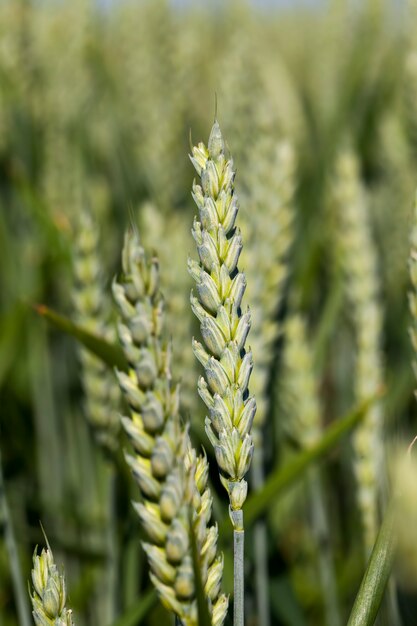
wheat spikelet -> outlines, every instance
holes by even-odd
[[[343,153],[337,161],[336,184],[334,190],[340,224],[339,230],[342,235],[339,242],[346,281],[346,289],[351,308],[351,312],[355,327],[356,339],[355,393],[359,402],[377,394],[381,387],[383,378],[381,355],[382,315],[379,299],[379,283],[376,251],[372,238],[364,193],[359,180],[358,165],[352,153]],[[363,525],[365,549],[367,553],[372,549],[378,526],[378,488],[381,483],[382,473],[382,419],[381,404],[374,403],[369,409],[362,424],[357,428],[353,438],[355,454],[354,468],[357,481],[357,497]]]
[[[109,323],[109,304],[106,300],[101,277],[101,265],[98,254],[98,247],[99,231],[89,211],[85,208],[80,215],[78,234],[75,241],[74,270],[76,281],[76,287],[73,298],[76,310],[77,319],[84,327],[98,335],[109,340],[114,339]],[[102,361],[85,349],[80,348],[80,358],[82,365],[82,378],[86,398],[85,403],[85,413],[88,420],[100,445],[111,451],[116,451],[118,444],[118,435],[120,427],[120,422],[117,412],[120,396],[120,392],[112,374]]]
[[[206,379],[201,377],[198,384],[199,392],[208,409],[209,415],[206,419],[206,431],[214,448],[222,482],[228,492],[231,506],[232,522],[236,525],[238,519],[232,512],[241,510],[247,494],[247,484],[244,478],[249,468],[253,453],[253,445],[250,432],[256,409],[255,397],[249,395],[248,387],[252,366],[252,353],[245,350],[245,343],[250,327],[250,311],[242,312],[242,300],[246,286],[246,278],[237,266],[242,246],[241,234],[235,223],[238,210],[237,198],[234,192],[234,176],[233,161],[225,155],[225,146],[219,125],[215,122],[212,129],[207,147],[202,143],[193,148],[191,159],[201,180],[201,185],[193,182],[193,196],[199,211],[199,219],[194,219],[193,232],[199,256],[199,263],[189,259],[189,270],[197,285],[197,297],[191,294],[191,306],[200,323],[201,331],[207,350],[197,340],[193,341],[194,352],[205,369]]]
[[[126,457],[143,497],[143,502],[134,505],[150,540],[143,545],[150,564],[152,580],[164,605],[178,616],[185,626],[196,626],[197,622],[194,579],[189,541],[190,511],[197,540],[198,552],[201,557],[201,576],[211,612],[213,626],[222,626],[227,610],[227,599],[220,591],[223,563],[222,556],[217,556],[217,526],[208,526],[211,513],[211,495],[207,486],[208,466],[205,457],[198,457],[191,446],[187,430],[181,426],[179,412],[179,387],[173,384],[171,376],[171,349],[163,340],[163,302],[159,287],[158,261],[155,257],[148,259],[135,234],[127,233],[123,253],[123,275],[113,286],[114,296],[120,311],[119,337],[130,366],[129,374],[118,372],[119,383],[131,410],[131,418],[123,417],[122,422],[134,448],[134,454]]]
[[[49,544],[47,544],[47,548],[42,550],[41,555],[37,555],[37,548],[33,555],[32,584],[33,587],[31,597],[33,611],[33,615],[36,626],[73,626],[72,615],[72,611],[66,607],[66,587],[64,575],[60,574],[54,560]]]

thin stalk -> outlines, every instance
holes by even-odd
[[[27,590],[26,586],[23,582],[21,567],[19,559],[17,545],[15,537],[10,513],[7,501],[0,453],[0,510],[3,521],[4,527],[5,544],[8,555],[15,598],[19,622],[20,626],[31,626],[32,622],[30,615],[27,597]]]
[[[244,538],[243,515],[243,510],[233,512],[235,522],[234,537],[234,617],[233,626],[244,626]]]
[[[267,527],[264,519],[261,519],[256,522],[254,529],[254,558],[257,617],[259,626],[270,626],[269,597],[268,555],[268,548]],[[263,486],[265,481],[264,469],[263,444],[263,435],[259,431],[256,436],[255,445],[255,452],[252,463],[251,472],[252,484],[254,493]]]
[[[341,626],[341,619],[339,611],[337,595],[336,580],[333,557],[331,549],[328,520],[325,505],[321,480],[318,468],[312,467],[308,473],[308,485],[310,493],[313,531],[316,540],[318,551],[318,565],[324,603],[325,617],[325,623],[329,626]]]

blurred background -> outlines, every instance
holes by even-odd
[[[270,220],[267,204],[256,185],[272,190],[280,169],[265,157],[262,140],[291,147],[295,163],[291,175],[292,236],[285,262],[287,279],[275,282],[282,293],[270,318],[281,325],[294,309],[302,315],[312,352],[304,376],[314,376],[313,393],[322,424],[328,424],[352,407],[360,395],[351,380],[357,351],[355,320],[340,265],[340,226],[334,205],[343,193],[343,166],[338,168],[340,153],[348,151],[367,216],[366,236],[357,249],[372,248],[372,286],[370,290],[381,323],[377,341],[378,385],[384,385],[380,436],[384,458],[394,444],[404,450],[417,429],[408,312],[408,262],[417,172],[417,8],[411,3],[378,0],[310,2],[268,1],[198,2],[151,0],[0,0],[0,450],[7,505],[0,509],[0,624],[8,626],[19,623],[6,532],[13,527],[23,579],[29,578],[34,545],[43,543],[41,520],[58,563],[64,565],[77,626],[172,623],[152,597],[138,521],[129,501],[138,496],[118,458],[117,432],[108,440],[89,417],[88,361],[72,338],[51,327],[34,312],[33,305],[44,304],[114,339],[110,283],[119,270],[124,230],[133,220],[147,246],[159,254],[177,377],[183,384],[183,415],[191,418],[194,441],[206,443],[201,427],[205,415],[196,391],[198,369],[191,351],[191,336],[196,330],[189,309],[190,281],[185,260],[194,251],[190,231],[195,210],[190,192],[194,173],[188,158],[191,141],[207,140],[215,112],[235,161],[243,221]],[[298,626],[325,624],[326,604],[317,574],[317,546],[305,484],[300,483],[284,497],[272,502],[263,523],[267,533],[269,618],[272,624]],[[364,569],[351,446],[346,441],[323,463],[321,480],[341,623],[345,623]],[[305,389],[295,381],[295,405],[279,389],[291,369],[278,332],[268,349],[265,424],[268,440],[263,461],[267,473],[302,446],[288,423]],[[395,593],[403,625],[417,624],[416,555],[410,564],[398,568]],[[263,229],[242,257],[242,266],[255,283],[271,257],[262,260]],[[248,625],[260,624],[253,579],[254,557],[248,534],[247,605]],[[86,290],[77,263],[88,252],[94,253],[98,294]],[[227,517],[226,499],[213,471],[216,518]],[[231,591],[230,547],[225,543],[225,588]],[[369,309],[361,325],[375,328]],[[387,608],[380,623],[394,625]]]

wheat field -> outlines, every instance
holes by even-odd
[[[238,0],[179,3],[166,0],[0,0],[0,626],[230,626],[415,626],[417,620],[417,467],[413,442],[417,432],[417,208],[417,3],[376,0],[275,4]]]

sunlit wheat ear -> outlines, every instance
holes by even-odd
[[[179,617],[184,626],[197,626],[197,610],[190,538],[190,519],[193,526],[200,558],[201,576],[214,626],[221,626],[227,613],[228,600],[220,591],[223,563],[222,556],[217,553],[217,526],[210,526],[212,499],[207,485],[208,469],[206,458],[197,456],[191,445],[187,429],[182,426],[179,411],[179,387],[173,383],[171,371],[171,347],[164,339],[164,303],[159,288],[159,270],[157,257],[148,258],[136,234],[127,233],[122,258],[122,276],[113,285],[113,293],[120,312],[119,337],[130,368],[128,373],[118,372],[119,383],[130,409],[130,417],[122,417],[123,426],[132,444],[134,452],[125,456],[140,489],[143,501],[134,505],[149,539],[143,545],[149,561],[152,580],[164,605]]]
[[[199,262],[189,259],[189,270],[196,283],[196,293],[191,295],[191,307],[199,320],[204,346],[194,339],[193,346],[195,354],[204,367],[205,377],[200,379],[198,385],[200,395],[207,407],[206,432],[214,448],[222,482],[228,492],[233,520],[233,512],[241,510],[247,495],[247,484],[244,478],[249,468],[253,453],[251,429],[256,409],[255,398],[249,394],[248,386],[253,364],[251,351],[245,349],[246,340],[250,327],[250,311],[243,309],[242,299],[246,288],[246,276],[237,268],[242,246],[241,230],[235,224],[239,208],[234,188],[235,173],[232,159],[226,155],[225,146],[219,125],[215,122],[211,132],[207,148],[202,142],[192,149],[191,160],[200,179],[200,183],[194,182],[192,194],[200,215],[195,218],[192,231],[197,247]]]
[[[77,319],[84,327],[98,335],[109,340],[114,340],[112,328],[109,324],[110,307],[106,295],[101,274],[101,264],[98,251],[99,231],[89,212],[85,209],[81,215],[74,250],[74,271],[76,282],[73,297]],[[85,413],[99,444],[111,451],[116,450],[118,445],[118,435],[120,428],[120,421],[118,415],[118,406],[120,402],[120,391],[112,373],[104,363],[85,349],[80,348],[80,358],[82,365],[82,379],[85,395]]]
[[[377,254],[370,227],[366,196],[360,182],[357,162],[351,153],[344,153],[339,158],[336,165],[336,176],[334,186],[334,200],[336,205],[340,236],[338,241],[347,294],[356,337],[356,360],[354,376],[354,387],[357,400],[362,401],[379,392],[382,386],[383,370],[381,349],[383,320],[380,299],[380,290]],[[378,526],[378,504],[379,488],[383,480],[382,408],[380,403],[373,403],[368,410],[364,420],[356,430],[353,439],[355,455],[354,466],[357,482],[357,497],[363,525],[365,550],[368,554],[373,546]]]
[[[64,575],[60,574],[54,560],[52,552],[48,544],[47,548],[42,549],[42,553],[38,556],[36,548],[33,557],[33,567],[31,575],[32,581],[32,587],[31,600],[33,609],[32,613],[36,626],[73,626],[72,615],[72,611],[66,607],[66,587]]]

